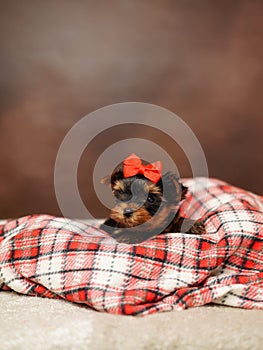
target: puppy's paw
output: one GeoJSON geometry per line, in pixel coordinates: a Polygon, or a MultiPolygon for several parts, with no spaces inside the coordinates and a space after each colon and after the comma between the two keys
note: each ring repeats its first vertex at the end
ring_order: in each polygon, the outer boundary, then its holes
{"type": "Polygon", "coordinates": [[[131,234],[131,233],[124,229],[116,229],[112,235],[111,235],[118,243],[135,244],[140,242],[141,241],[139,236],[135,234],[131,234]]]}
{"type": "Polygon", "coordinates": [[[192,234],[205,234],[206,232],[205,226],[203,222],[201,221],[197,221],[195,222],[194,222],[192,226],[187,232],[187,233],[192,234]]]}

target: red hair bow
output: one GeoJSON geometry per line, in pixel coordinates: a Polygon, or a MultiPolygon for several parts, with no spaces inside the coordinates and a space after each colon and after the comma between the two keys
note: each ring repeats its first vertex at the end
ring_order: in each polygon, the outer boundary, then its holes
{"type": "Polygon", "coordinates": [[[137,155],[133,154],[130,155],[130,156],[126,158],[123,162],[123,169],[124,177],[126,178],[134,176],[138,174],[142,174],[148,179],[154,183],[156,183],[160,180],[162,171],[162,165],[161,161],[158,161],[154,163],[146,165],[143,165],[141,160],[137,155]]]}

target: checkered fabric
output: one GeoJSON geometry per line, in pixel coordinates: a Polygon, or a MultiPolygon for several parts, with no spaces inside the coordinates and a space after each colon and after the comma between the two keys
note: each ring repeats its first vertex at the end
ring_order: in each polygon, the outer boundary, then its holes
{"type": "Polygon", "coordinates": [[[83,303],[94,309],[116,314],[135,315],[145,315],[157,312],[194,307],[210,303],[222,304],[249,309],[263,309],[263,197],[248,192],[215,179],[196,178],[184,181],[190,190],[188,195],[181,208],[182,212],[193,217],[201,215],[205,222],[207,233],[201,236],[178,233],[164,234],[136,245],[119,244],[107,234],[96,227],[67,219],[43,215],[33,215],[10,221],[0,227],[0,290],[10,290],[27,295],[54,298],[61,298],[78,303],[83,303]]]}

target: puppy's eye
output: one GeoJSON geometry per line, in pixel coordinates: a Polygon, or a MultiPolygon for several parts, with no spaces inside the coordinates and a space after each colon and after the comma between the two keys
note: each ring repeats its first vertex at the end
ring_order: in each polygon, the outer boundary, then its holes
{"type": "Polygon", "coordinates": [[[120,200],[124,202],[128,202],[131,198],[132,197],[128,194],[121,194],[119,198],[120,200]]]}
{"type": "Polygon", "coordinates": [[[152,195],[148,195],[147,200],[149,203],[154,203],[155,199],[152,195]]]}
{"type": "Polygon", "coordinates": [[[131,195],[128,193],[126,193],[122,191],[115,191],[114,194],[116,198],[120,201],[125,202],[129,201],[131,199],[131,195]]]}

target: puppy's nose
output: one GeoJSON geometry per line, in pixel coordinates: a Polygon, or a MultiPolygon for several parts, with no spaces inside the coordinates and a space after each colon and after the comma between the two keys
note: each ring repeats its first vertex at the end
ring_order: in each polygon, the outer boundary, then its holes
{"type": "Polygon", "coordinates": [[[125,217],[129,217],[133,214],[133,210],[130,208],[125,208],[123,211],[123,213],[125,217]]]}

